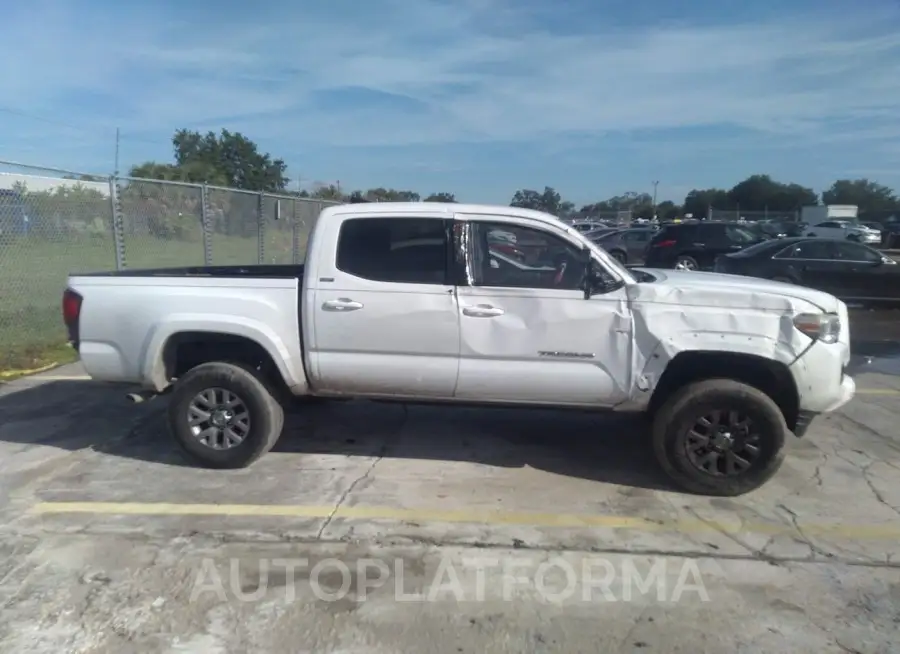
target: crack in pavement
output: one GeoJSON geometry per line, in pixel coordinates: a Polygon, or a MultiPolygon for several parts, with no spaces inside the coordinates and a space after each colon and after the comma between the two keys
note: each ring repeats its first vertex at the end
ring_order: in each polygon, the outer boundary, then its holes
{"type": "Polygon", "coordinates": [[[893,439],[870,427],[864,423],[850,416],[846,413],[841,412],[838,415],[853,425],[869,434],[874,436],[889,448],[900,453],[900,446],[893,439]]]}
{"type": "Polygon", "coordinates": [[[402,404],[403,412],[403,417],[397,427],[384,436],[384,440],[372,462],[362,475],[353,480],[343,492],[342,492],[329,515],[325,518],[316,535],[316,540],[321,540],[323,534],[325,530],[331,523],[334,517],[347,498],[359,484],[368,479],[378,464],[383,460],[390,448],[391,441],[399,435],[407,424],[409,416],[409,411],[407,405],[402,404]]]}
{"type": "MultiPolygon", "coordinates": [[[[219,545],[270,545],[349,546],[364,544],[368,547],[383,548],[422,546],[437,549],[446,547],[475,549],[493,551],[526,551],[540,553],[603,554],[650,557],[655,556],[683,559],[702,559],[732,561],[752,561],[773,564],[804,564],[829,567],[838,565],[863,568],[900,570],[900,562],[844,559],[834,555],[824,559],[807,557],[772,555],[760,557],[756,551],[748,548],[748,554],[730,553],[708,550],[676,550],[664,548],[652,548],[640,549],[608,545],[584,546],[551,543],[543,544],[520,542],[512,547],[508,540],[499,541],[431,538],[426,536],[386,536],[352,540],[345,537],[332,539],[269,533],[255,539],[245,533],[239,535],[211,532],[188,532],[173,529],[171,536],[150,536],[142,532],[116,532],[91,530],[86,528],[56,532],[48,530],[41,535],[47,538],[58,536],[102,536],[119,538],[127,542],[162,547],[189,540],[198,548],[219,545]]],[[[6,537],[39,537],[34,534],[18,534],[7,532],[6,537]]]]}
{"type": "MultiPolygon", "coordinates": [[[[778,560],[744,542],[735,535],[727,531],[719,525],[702,517],[693,507],[686,507],[687,512],[711,529],[733,542],[751,554],[751,558],[765,561],[774,565],[778,565],[778,560]]],[[[738,516],[741,520],[743,525],[743,519],[738,516]]]]}

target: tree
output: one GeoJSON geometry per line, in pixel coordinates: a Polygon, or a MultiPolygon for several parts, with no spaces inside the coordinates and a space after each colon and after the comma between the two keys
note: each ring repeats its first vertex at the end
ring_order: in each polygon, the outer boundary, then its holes
{"type": "Polygon", "coordinates": [[[381,187],[368,190],[363,194],[367,201],[372,202],[421,202],[419,194],[413,191],[405,190],[388,189],[381,187]]]}
{"type": "Polygon", "coordinates": [[[428,196],[424,199],[424,202],[453,203],[456,203],[455,195],[451,193],[443,192],[433,193],[428,196]]]}
{"type": "Polygon", "coordinates": [[[311,198],[315,199],[331,201],[343,201],[344,197],[339,187],[334,184],[328,184],[330,185],[320,187],[314,190],[310,195],[311,198]]]}
{"type": "Polygon", "coordinates": [[[583,206],[577,213],[580,217],[590,218],[611,217],[608,215],[622,212],[631,212],[633,218],[651,218],[653,214],[653,197],[646,193],[627,192],[622,195],[612,197],[603,201],[583,206]]]}
{"type": "Polygon", "coordinates": [[[818,204],[818,196],[813,190],[793,183],[786,184],[775,181],[768,175],[757,174],[751,176],[735,185],[728,193],[729,206],[724,208],[735,208],[747,211],[795,211],[805,206],[818,204]]]}
{"type": "Polygon", "coordinates": [[[349,195],[345,198],[345,202],[352,203],[367,203],[368,201],[363,195],[361,191],[355,190],[349,195]]]}
{"type": "Polygon", "coordinates": [[[546,212],[562,218],[570,217],[574,212],[574,204],[568,201],[563,201],[560,194],[554,189],[548,186],[541,192],[529,189],[521,189],[516,191],[511,201],[510,206],[546,212]]]}
{"type": "Polygon", "coordinates": [[[679,215],[681,208],[673,202],[668,199],[657,204],[655,211],[657,217],[661,220],[671,220],[675,218],[679,215]]]}
{"type": "Polygon", "coordinates": [[[836,180],[830,188],[822,193],[822,204],[858,205],[860,215],[883,215],[895,212],[900,208],[900,201],[891,188],[867,179],[849,180],[836,180]]]}
{"type": "Polygon", "coordinates": [[[199,183],[206,183],[253,191],[284,191],[289,181],[285,174],[287,166],[283,160],[273,158],[267,153],[260,153],[257,144],[241,134],[223,129],[218,136],[211,131],[204,135],[190,130],[183,129],[176,131],[172,139],[175,164],[148,162],[132,167],[129,176],[142,178],[199,183]]]}
{"type": "Polygon", "coordinates": [[[689,192],[685,198],[683,206],[683,211],[685,215],[690,214],[695,218],[702,218],[707,216],[710,208],[725,209],[731,208],[728,192],[722,189],[710,188],[712,189],[694,189],[689,192]]]}

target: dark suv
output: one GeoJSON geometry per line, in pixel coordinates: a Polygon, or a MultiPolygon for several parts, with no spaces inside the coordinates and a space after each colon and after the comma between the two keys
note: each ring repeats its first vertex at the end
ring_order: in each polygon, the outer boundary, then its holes
{"type": "Polygon", "coordinates": [[[645,259],[645,267],[670,268],[681,270],[712,270],[717,256],[734,252],[766,239],[759,231],[748,228],[746,224],[734,222],[704,222],[697,222],[670,224],[663,226],[652,238],[648,246],[645,259]]]}

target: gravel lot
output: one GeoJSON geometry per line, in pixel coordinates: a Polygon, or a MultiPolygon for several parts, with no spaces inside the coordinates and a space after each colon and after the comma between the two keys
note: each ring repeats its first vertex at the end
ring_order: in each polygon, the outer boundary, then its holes
{"type": "MultiPolygon", "coordinates": [[[[294,412],[275,451],[248,470],[220,472],[189,468],[172,447],[163,423],[164,399],[136,406],[124,403],[122,390],[81,379],[77,365],[0,386],[0,652],[79,652],[337,652],[343,653],[514,652],[895,652],[900,615],[900,361],[897,343],[861,343],[853,367],[861,393],[845,410],[816,422],[805,439],[793,441],[785,467],[767,487],[738,499],[710,499],[673,492],[655,467],[636,420],[583,413],[432,408],[356,402],[325,403],[294,412]]],[[[857,314],[854,334],[897,340],[892,319],[857,314]]]]}

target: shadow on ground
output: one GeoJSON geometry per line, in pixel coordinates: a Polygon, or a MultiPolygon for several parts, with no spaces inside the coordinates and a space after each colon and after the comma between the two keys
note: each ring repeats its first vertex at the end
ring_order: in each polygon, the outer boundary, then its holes
{"type": "MultiPolygon", "coordinates": [[[[562,475],[643,488],[669,488],[647,445],[647,430],[642,418],[576,411],[419,406],[362,401],[326,401],[290,406],[283,435],[267,459],[284,454],[374,456],[416,460],[464,461],[487,466],[516,467],[528,466],[562,475]]],[[[159,398],[138,406],[128,403],[121,388],[83,381],[58,381],[0,397],[0,444],[41,445],[73,450],[88,448],[114,456],[173,466],[191,466],[175,445],[166,427],[166,398],[159,398]]]]}
{"type": "MultiPolygon", "coordinates": [[[[343,402],[310,403],[291,408],[282,438],[266,460],[277,460],[278,454],[380,456],[416,460],[461,461],[496,467],[530,467],[566,476],[651,489],[670,488],[652,457],[643,418],[576,411],[412,406],[361,401],[343,402]]],[[[170,438],[165,420],[165,397],[136,406],[126,401],[122,387],[83,381],[56,381],[14,392],[0,386],[0,454],[5,460],[35,444],[70,450],[92,449],[115,456],[170,466],[189,466],[170,438]]],[[[894,335],[900,323],[893,321],[900,312],[854,317],[850,334],[887,337],[855,339],[851,373],[873,372],[900,375],[900,338],[894,335]]],[[[0,459],[0,472],[7,468],[0,459]]]]}

